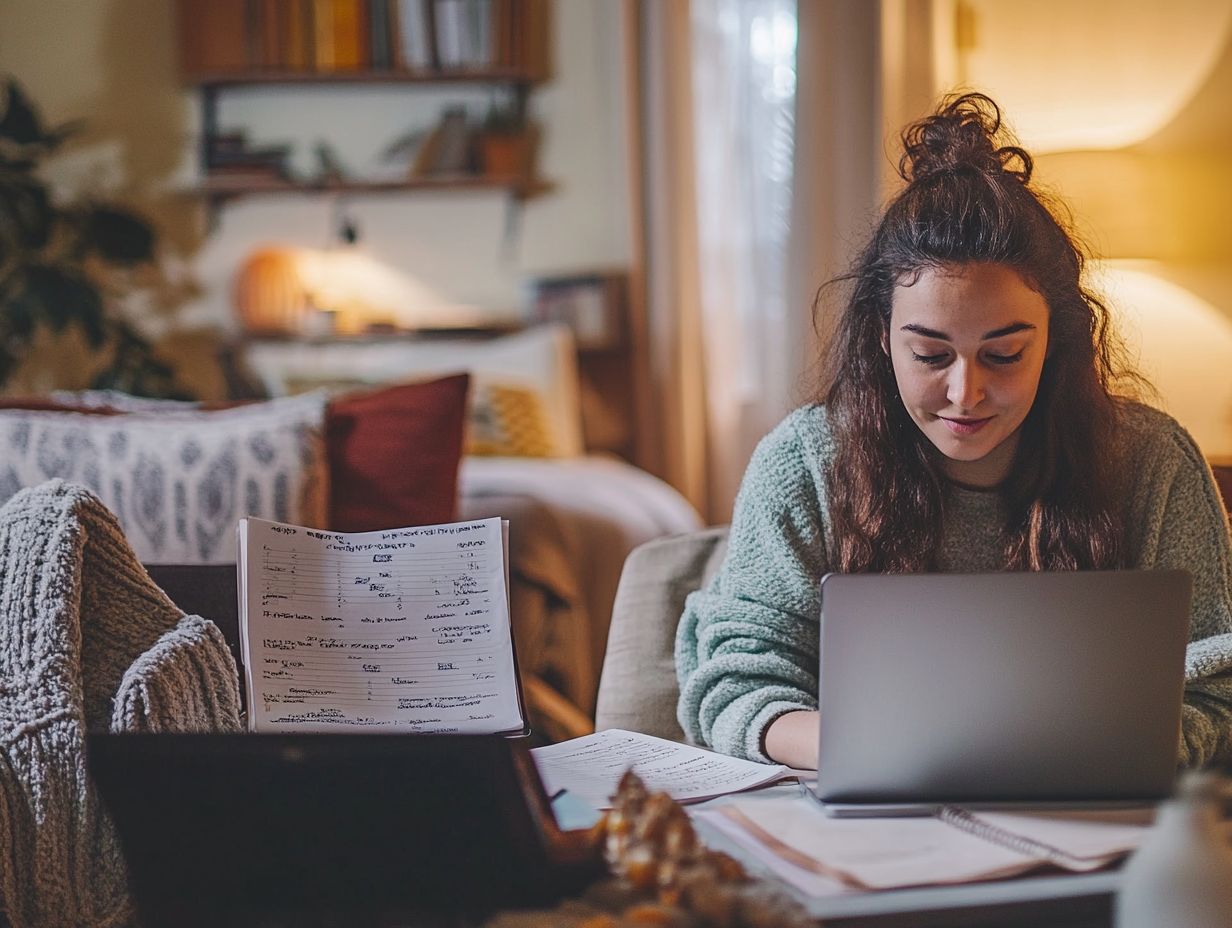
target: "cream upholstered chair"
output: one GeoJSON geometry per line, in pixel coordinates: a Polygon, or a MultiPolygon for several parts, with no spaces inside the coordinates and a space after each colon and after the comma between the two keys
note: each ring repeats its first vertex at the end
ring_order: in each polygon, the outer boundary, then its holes
{"type": "Polygon", "coordinates": [[[614,602],[596,708],[596,729],[621,728],[679,741],[686,740],[676,718],[678,691],[673,654],[676,629],[687,594],[707,584],[721,563],[726,552],[728,529],[724,526],[653,540],[634,549],[626,559],[614,602]]]}

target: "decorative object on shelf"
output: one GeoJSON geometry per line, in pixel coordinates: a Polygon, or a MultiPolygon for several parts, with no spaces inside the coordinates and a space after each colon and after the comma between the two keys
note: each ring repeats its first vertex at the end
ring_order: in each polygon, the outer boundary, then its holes
{"type": "Polygon", "coordinates": [[[1232,801],[1232,781],[1211,770],[1194,770],[1181,775],[1176,797],[1159,806],[1155,826],[1125,866],[1115,909],[1115,928],[1153,928],[1165,925],[1189,928],[1225,928],[1232,923],[1232,848],[1223,824],[1225,803],[1232,801]]]}
{"type": "Polygon", "coordinates": [[[244,330],[251,334],[265,335],[296,334],[303,330],[306,317],[311,310],[307,293],[301,279],[298,256],[292,249],[269,247],[254,252],[244,261],[236,275],[233,288],[233,303],[244,330]]]}
{"type": "Polygon", "coordinates": [[[486,116],[479,134],[479,148],[478,167],[482,173],[489,176],[526,177],[532,173],[538,128],[528,124],[521,101],[515,99],[501,104],[494,102],[486,116]]]}
{"type": "Polygon", "coordinates": [[[601,271],[567,276],[540,278],[532,282],[528,312],[529,321],[537,323],[561,322],[573,329],[578,347],[585,350],[603,350],[621,348],[627,328],[627,273],[616,271],[601,271]]]}
{"type": "Polygon", "coordinates": [[[472,132],[465,108],[452,106],[443,111],[437,124],[429,133],[417,151],[410,173],[411,178],[430,176],[452,176],[474,173],[471,142],[472,132]]]}
{"type": "Polygon", "coordinates": [[[244,132],[229,132],[214,135],[209,138],[205,166],[208,172],[215,175],[223,175],[234,181],[254,180],[259,181],[288,181],[290,176],[287,164],[292,146],[284,144],[255,147],[250,146],[244,132]]]}
{"type": "Polygon", "coordinates": [[[152,345],[128,322],[107,309],[111,295],[128,289],[124,274],[155,261],[155,234],[150,225],[135,213],[111,203],[92,201],[58,202],[39,173],[40,163],[80,126],[76,124],[45,128],[34,104],[11,77],[0,89],[0,383],[10,377],[43,328],[58,332],[77,329],[92,350],[110,355],[91,385],[146,396],[179,397],[185,393],[176,383],[172,369],[156,356],[152,345]]]}

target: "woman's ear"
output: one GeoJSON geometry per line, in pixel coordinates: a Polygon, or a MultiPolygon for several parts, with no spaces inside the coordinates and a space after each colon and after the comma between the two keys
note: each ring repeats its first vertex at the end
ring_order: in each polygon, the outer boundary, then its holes
{"type": "Polygon", "coordinates": [[[887,357],[890,357],[889,330],[888,326],[882,329],[880,336],[880,345],[883,352],[887,357]]]}

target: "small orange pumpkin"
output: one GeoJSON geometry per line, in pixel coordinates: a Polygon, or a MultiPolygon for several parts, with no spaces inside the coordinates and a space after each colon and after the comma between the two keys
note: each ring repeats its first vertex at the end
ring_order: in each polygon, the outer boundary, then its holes
{"type": "Polygon", "coordinates": [[[245,331],[252,334],[299,334],[309,311],[309,300],[300,275],[298,259],[294,251],[285,248],[269,247],[253,252],[239,269],[234,280],[233,303],[245,331]]]}

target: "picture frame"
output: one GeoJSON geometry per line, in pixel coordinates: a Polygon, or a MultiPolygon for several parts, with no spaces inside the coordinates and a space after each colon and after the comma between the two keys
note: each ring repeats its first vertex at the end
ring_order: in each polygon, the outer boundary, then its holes
{"type": "Polygon", "coordinates": [[[527,321],[534,324],[563,323],[572,329],[579,350],[598,351],[621,349],[627,343],[628,279],[624,271],[597,271],[565,276],[539,278],[532,282],[527,321]]]}

